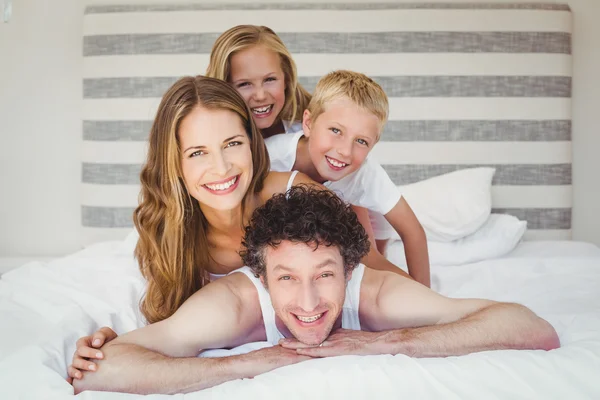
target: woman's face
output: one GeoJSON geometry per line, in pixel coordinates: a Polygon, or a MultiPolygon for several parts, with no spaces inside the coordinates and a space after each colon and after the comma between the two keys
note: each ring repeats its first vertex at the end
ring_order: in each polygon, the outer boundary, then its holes
{"type": "Polygon", "coordinates": [[[230,210],[240,206],[252,179],[253,173],[253,166],[250,141],[239,116],[234,112],[227,110],[211,110],[201,107],[197,107],[182,120],[178,133],[182,158],[181,163],[185,185],[189,193],[202,205],[219,210],[230,210]]]}
{"type": "Polygon", "coordinates": [[[278,54],[261,45],[256,45],[237,52],[231,58],[231,71],[229,79],[234,88],[240,93],[251,110],[255,122],[258,128],[262,130],[271,127],[276,121],[285,104],[285,76],[282,70],[280,58],[278,54]]]}

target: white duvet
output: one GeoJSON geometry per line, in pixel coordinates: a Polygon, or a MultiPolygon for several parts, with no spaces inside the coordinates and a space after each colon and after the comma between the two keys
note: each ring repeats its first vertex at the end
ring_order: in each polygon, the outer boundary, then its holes
{"type": "MultiPolygon", "coordinates": [[[[313,360],[279,369],[252,379],[237,380],[203,391],[173,397],[181,399],[265,399],[343,398],[452,399],[600,399],[600,249],[579,243],[523,244],[507,257],[459,266],[432,267],[433,288],[451,297],[479,297],[522,303],[550,322],[560,335],[562,348],[552,351],[500,351],[479,353],[466,356],[432,359],[414,359],[404,356],[348,356],[313,360]]],[[[139,326],[138,300],[145,286],[127,244],[111,242],[94,246],[71,256],[48,263],[32,263],[4,275],[0,281],[0,399],[60,399],[72,396],[72,387],[65,382],[66,371],[75,347],[76,339],[104,325],[112,326],[119,334],[139,326]]],[[[78,398],[98,400],[138,398],[142,396],[97,392],[84,392],[78,398]]],[[[166,398],[170,396],[152,395],[150,399],[166,398]]]]}

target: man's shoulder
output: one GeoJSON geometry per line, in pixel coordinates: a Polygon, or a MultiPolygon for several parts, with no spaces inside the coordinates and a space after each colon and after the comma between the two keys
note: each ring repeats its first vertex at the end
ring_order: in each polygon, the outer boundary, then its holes
{"type": "Polygon", "coordinates": [[[255,286],[244,273],[239,273],[237,269],[235,273],[231,273],[210,283],[197,292],[189,299],[193,304],[205,306],[207,301],[210,301],[212,308],[217,301],[217,303],[223,302],[234,307],[240,312],[249,312],[249,310],[259,307],[258,294],[255,286]]]}
{"type": "Polygon", "coordinates": [[[363,294],[369,297],[376,296],[385,281],[392,273],[388,271],[384,271],[376,270],[365,266],[361,286],[361,303],[363,294]]]}
{"type": "Polygon", "coordinates": [[[215,289],[227,291],[239,298],[243,302],[257,292],[256,287],[247,275],[242,271],[249,270],[248,267],[244,267],[230,273],[226,276],[210,283],[215,286],[215,289]]]}
{"type": "Polygon", "coordinates": [[[390,290],[402,290],[403,284],[409,279],[389,271],[384,271],[372,269],[367,267],[365,269],[361,285],[360,298],[360,315],[361,321],[368,330],[373,330],[373,327],[379,326],[378,322],[382,315],[381,304],[385,299],[381,297],[390,290]]]}

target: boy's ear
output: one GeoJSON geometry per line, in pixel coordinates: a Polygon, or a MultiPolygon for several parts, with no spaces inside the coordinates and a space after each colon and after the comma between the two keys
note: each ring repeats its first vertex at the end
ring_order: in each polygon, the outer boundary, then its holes
{"type": "Polygon", "coordinates": [[[311,123],[312,125],[310,110],[306,109],[303,114],[303,120],[302,124],[304,136],[309,137],[310,135],[311,123]]]}

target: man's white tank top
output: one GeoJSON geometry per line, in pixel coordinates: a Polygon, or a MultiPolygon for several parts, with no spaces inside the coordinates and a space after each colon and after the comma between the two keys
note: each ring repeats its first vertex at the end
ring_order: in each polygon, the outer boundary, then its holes
{"type": "MultiPolygon", "coordinates": [[[[354,270],[351,278],[348,282],[346,288],[346,293],[342,311],[342,328],[352,330],[361,330],[359,315],[359,311],[360,289],[365,267],[363,264],[359,264],[354,270]]],[[[286,337],[278,330],[276,323],[275,312],[272,305],[269,293],[264,287],[260,280],[249,267],[243,267],[230,273],[232,274],[238,272],[245,274],[255,286],[258,294],[264,322],[267,341],[273,345],[278,344],[279,340],[286,337]]]]}

